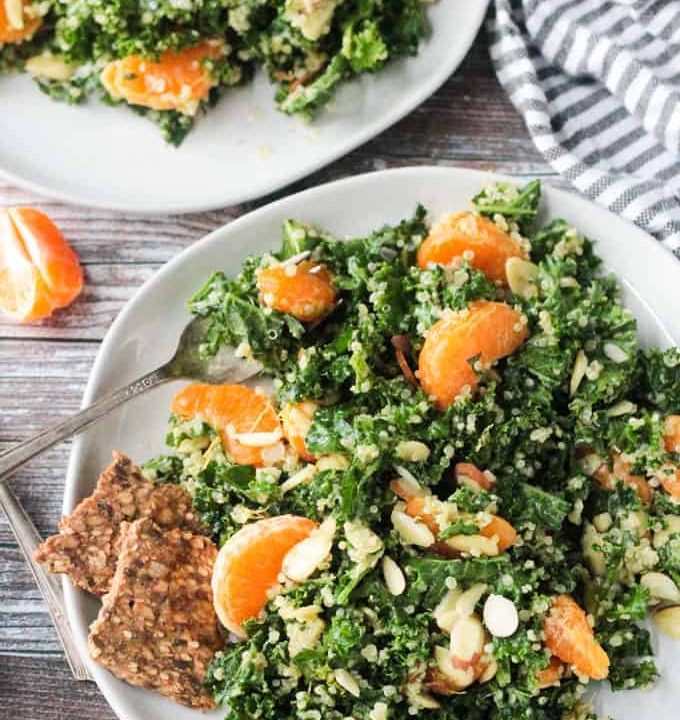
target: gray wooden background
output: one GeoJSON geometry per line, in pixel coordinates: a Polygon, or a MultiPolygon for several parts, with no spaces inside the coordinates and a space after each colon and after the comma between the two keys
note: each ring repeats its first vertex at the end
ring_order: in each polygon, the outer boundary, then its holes
{"type": "MultiPolygon", "coordinates": [[[[146,218],[64,205],[0,182],[0,206],[30,204],[42,208],[54,219],[79,254],[85,269],[86,284],[83,295],[72,307],[44,323],[19,327],[0,320],[0,451],[77,410],[100,341],[125,302],[164,262],[212,230],[273,198],[208,213],[146,218]]],[[[379,137],[277,196],[341,177],[388,167],[424,164],[471,167],[523,175],[550,176],[551,172],[533,146],[521,120],[499,87],[490,63],[486,38],[483,30],[462,66],[429,101],[379,137]]],[[[64,719],[111,720],[114,715],[94,684],[73,681],[41,599],[4,520],[0,516],[0,718],[16,720],[64,719]]],[[[60,515],[64,478],[70,446],[67,442],[36,460],[16,476],[12,483],[43,535],[53,532],[60,515]]]]}

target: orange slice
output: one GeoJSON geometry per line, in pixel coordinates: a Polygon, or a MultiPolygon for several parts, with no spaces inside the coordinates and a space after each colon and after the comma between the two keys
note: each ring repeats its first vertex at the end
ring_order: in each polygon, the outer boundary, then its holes
{"type": "Polygon", "coordinates": [[[321,318],[331,310],[335,301],[336,293],[331,273],[325,266],[311,261],[304,261],[297,264],[278,264],[259,270],[257,274],[257,284],[262,304],[293,316],[302,322],[313,322],[321,318]]]}
{"type": "Polygon", "coordinates": [[[522,257],[522,249],[520,243],[498,227],[490,219],[468,212],[446,215],[433,226],[428,236],[419,248],[417,259],[419,267],[425,268],[432,264],[438,264],[448,266],[457,266],[465,259],[475,268],[482,271],[491,281],[506,283],[505,262],[512,257],[522,257]]]}
{"type": "Polygon", "coordinates": [[[256,618],[261,612],[277,586],[284,558],[290,549],[306,538],[318,526],[307,518],[290,515],[285,515],[265,519],[246,525],[233,535],[219,551],[214,567],[212,581],[213,600],[216,612],[223,625],[240,638],[247,637],[241,625],[245,620],[256,618]]]}
{"type": "Polygon", "coordinates": [[[206,60],[219,58],[225,53],[224,44],[217,40],[207,40],[180,51],[166,51],[161,54],[159,60],[155,61],[134,55],[110,62],[104,68],[99,78],[111,97],[118,100],[122,99],[131,104],[158,110],[176,110],[184,114],[194,115],[200,102],[205,99],[217,82],[205,65],[206,60]]]}
{"type": "Polygon", "coordinates": [[[572,666],[579,675],[598,680],[606,678],[609,671],[609,658],[595,638],[584,611],[569,595],[561,595],[554,598],[544,624],[544,630],[546,645],[550,652],[565,663],[572,666]]]}
{"type": "Polygon", "coordinates": [[[258,466],[273,464],[283,459],[282,429],[275,411],[267,396],[248,387],[236,384],[216,385],[194,383],[185,387],[175,395],[172,405],[172,412],[180,417],[201,418],[219,432],[224,448],[234,463],[258,466]]]}
{"type": "Polygon", "coordinates": [[[78,258],[56,226],[44,213],[32,208],[10,208],[0,210],[0,309],[18,321],[23,322],[46,318],[56,309],[70,304],[82,290],[83,277],[78,258]]]}
{"type": "Polygon", "coordinates": [[[471,304],[464,312],[447,312],[426,334],[426,338],[420,353],[418,374],[422,387],[440,409],[445,410],[467,386],[471,392],[476,386],[478,381],[477,374],[469,362],[477,356],[482,369],[487,368],[497,360],[514,352],[526,339],[528,332],[518,313],[504,302],[478,301],[471,304]]]}
{"type": "Polygon", "coordinates": [[[42,24],[42,17],[31,17],[31,14],[26,12],[32,3],[19,0],[0,0],[0,43],[15,44],[20,43],[30,38],[42,24]],[[7,12],[11,7],[14,12],[7,12]]]}

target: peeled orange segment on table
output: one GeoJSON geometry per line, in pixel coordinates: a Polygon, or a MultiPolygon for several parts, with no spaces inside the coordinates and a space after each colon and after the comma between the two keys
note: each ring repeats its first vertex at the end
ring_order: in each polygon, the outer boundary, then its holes
{"type": "Polygon", "coordinates": [[[207,40],[179,51],[166,50],[157,60],[134,55],[109,62],[101,72],[100,79],[103,85],[112,98],[156,110],[175,110],[187,115],[195,114],[199,103],[206,98],[217,82],[206,65],[206,60],[216,60],[224,54],[224,44],[218,40],[207,40]]]}
{"type": "Polygon", "coordinates": [[[549,651],[563,662],[572,666],[579,675],[598,680],[606,678],[609,671],[609,658],[595,638],[591,627],[582,608],[568,595],[559,595],[554,598],[544,624],[544,632],[546,645],[549,651]]]}
{"type": "Polygon", "coordinates": [[[505,266],[507,260],[512,257],[523,257],[521,243],[499,228],[490,219],[468,212],[464,212],[445,216],[434,224],[428,236],[419,248],[417,259],[419,267],[425,268],[433,264],[449,266],[458,265],[466,259],[471,266],[483,272],[491,281],[505,283],[507,280],[505,266]]]}
{"type": "Polygon", "coordinates": [[[195,383],[185,387],[175,395],[172,405],[172,412],[180,417],[201,418],[219,433],[225,449],[232,461],[238,464],[260,466],[272,464],[283,459],[282,428],[272,404],[267,396],[248,387],[236,384],[214,385],[195,383]]]}
{"type": "Polygon", "coordinates": [[[334,305],[336,294],[332,274],[325,266],[312,261],[302,261],[296,265],[283,263],[260,269],[257,273],[257,285],[263,305],[291,315],[302,322],[314,322],[328,313],[334,305]]]}
{"type": "Polygon", "coordinates": [[[42,18],[33,12],[32,3],[21,0],[0,0],[0,43],[15,44],[29,39],[42,24],[42,18]]]}
{"type": "Polygon", "coordinates": [[[466,387],[473,391],[479,379],[471,363],[476,357],[482,369],[489,367],[492,363],[514,352],[524,341],[528,334],[527,327],[518,313],[506,303],[489,301],[477,301],[461,312],[448,312],[429,329],[419,356],[418,373],[422,388],[442,411],[446,409],[466,387]]]}
{"type": "Polygon", "coordinates": [[[307,518],[290,515],[285,515],[265,519],[246,525],[234,534],[219,551],[213,570],[212,583],[213,601],[218,618],[226,628],[241,638],[247,637],[241,625],[246,620],[255,618],[260,614],[277,585],[283,561],[289,550],[310,535],[317,525],[307,518]]]}
{"type": "Polygon", "coordinates": [[[31,208],[16,208],[0,209],[0,309],[18,321],[30,321],[46,318],[55,310],[71,303],[82,290],[83,282],[82,270],[78,258],[54,223],[41,211],[31,208]]]}

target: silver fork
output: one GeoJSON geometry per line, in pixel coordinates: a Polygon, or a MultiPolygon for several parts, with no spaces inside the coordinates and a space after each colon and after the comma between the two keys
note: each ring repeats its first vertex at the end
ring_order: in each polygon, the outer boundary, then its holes
{"type": "Polygon", "coordinates": [[[227,382],[241,382],[260,373],[263,368],[259,362],[236,357],[232,347],[222,347],[213,357],[205,358],[200,354],[199,347],[205,336],[208,326],[207,319],[196,317],[183,330],[174,356],[165,364],[126,386],[115,391],[51,428],[19,444],[0,455],[0,504],[43,596],[72,671],[77,680],[92,679],[75,646],[74,637],[65,612],[62,588],[57,580],[33,560],[34,551],[42,539],[20,502],[5,481],[23,465],[36,456],[61,441],[81,431],[124,403],[166,382],[178,379],[189,379],[215,384],[227,382]]]}

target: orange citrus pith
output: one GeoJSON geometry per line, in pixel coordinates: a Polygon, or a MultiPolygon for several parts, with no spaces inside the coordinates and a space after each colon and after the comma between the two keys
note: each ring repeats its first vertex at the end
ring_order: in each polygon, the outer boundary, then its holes
{"type": "Polygon", "coordinates": [[[472,391],[478,383],[477,375],[470,362],[474,358],[478,357],[482,367],[487,367],[497,360],[512,353],[523,343],[527,336],[527,328],[516,311],[504,302],[478,301],[471,304],[468,309],[460,313],[448,312],[428,330],[419,358],[419,379],[424,390],[441,410],[446,409],[467,385],[472,391]]]}
{"type": "Polygon", "coordinates": [[[471,266],[482,271],[491,281],[506,282],[505,263],[510,257],[522,257],[522,249],[520,243],[498,227],[490,219],[467,212],[463,212],[446,216],[434,224],[428,236],[419,248],[417,259],[419,267],[424,268],[432,264],[449,265],[456,265],[466,258],[471,266]]]}
{"type": "Polygon", "coordinates": [[[100,76],[101,82],[112,98],[124,100],[131,104],[142,106],[157,110],[175,110],[190,115],[194,114],[200,101],[205,99],[210,91],[217,83],[205,66],[205,59],[218,59],[225,52],[222,43],[215,41],[205,41],[180,51],[164,51],[157,61],[134,55],[109,62],[104,68],[100,76]]]}
{"type": "Polygon", "coordinates": [[[23,8],[22,27],[15,27],[10,21],[5,6],[5,2],[0,2],[0,43],[16,44],[28,39],[35,33],[42,23],[42,18],[38,17],[30,17],[25,10],[32,4],[29,2],[23,2],[23,8]]]}
{"type": "Polygon", "coordinates": [[[240,637],[246,637],[241,624],[246,620],[257,617],[264,607],[272,590],[277,584],[284,557],[292,547],[307,537],[317,525],[307,518],[289,515],[283,515],[265,519],[246,525],[233,535],[220,550],[213,571],[213,598],[218,617],[225,627],[240,637]]]}
{"type": "Polygon", "coordinates": [[[55,310],[71,303],[82,290],[83,276],[78,258],[54,223],[44,213],[32,208],[0,208],[0,309],[16,320],[25,322],[46,318],[55,310]]]}
{"type": "Polygon", "coordinates": [[[275,439],[265,445],[257,446],[243,443],[235,436],[254,433],[281,434],[281,426],[275,411],[268,397],[247,387],[235,384],[215,385],[196,383],[187,386],[178,392],[173,399],[172,412],[181,417],[199,417],[219,432],[224,448],[235,463],[261,466],[267,463],[267,457],[272,454],[272,450],[282,446],[279,440],[275,439]]]}
{"type": "Polygon", "coordinates": [[[279,264],[261,269],[257,275],[257,284],[262,304],[293,316],[302,322],[313,322],[321,318],[331,310],[335,301],[336,294],[331,273],[325,266],[311,261],[303,261],[296,265],[279,264]]]}
{"type": "Polygon", "coordinates": [[[554,598],[544,625],[544,630],[546,645],[550,652],[565,663],[573,666],[579,675],[598,680],[606,678],[609,670],[609,658],[595,638],[584,611],[569,595],[561,595],[554,598]]]}

